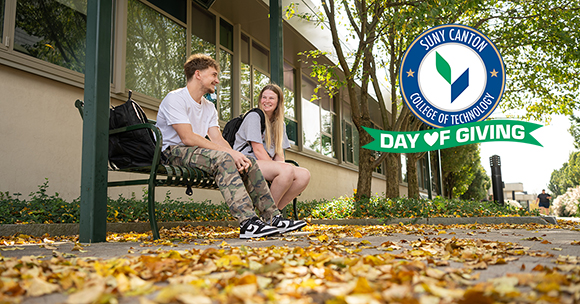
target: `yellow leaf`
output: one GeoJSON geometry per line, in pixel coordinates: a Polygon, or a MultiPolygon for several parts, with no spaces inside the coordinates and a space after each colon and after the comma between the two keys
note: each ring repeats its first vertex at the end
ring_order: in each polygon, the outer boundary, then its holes
{"type": "Polygon", "coordinates": [[[310,278],[305,280],[304,280],[300,283],[300,287],[311,289],[313,289],[319,286],[315,279],[310,278]]]}
{"type": "Polygon", "coordinates": [[[256,284],[248,284],[244,285],[240,285],[232,287],[231,292],[231,294],[237,297],[242,300],[251,298],[252,296],[256,294],[258,289],[256,284]]]}
{"type": "Polygon", "coordinates": [[[81,245],[80,243],[76,243],[74,247],[70,250],[72,251],[76,251],[85,252],[87,251],[83,250],[84,249],[81,245]]]}
{"type": "Polygon", "coordinates": [[[201,295],[184,294],[176,295],[176,299],[185,304],[212,304],[213,302],[209,297],[201,295]]]}
{"type": "Polygon", "coordinates": [[[95,303],[101,296],[105,290],[105,286],[102,282],[92,286],[81,290],[77,292],[70,295],[65,303],[73,304],[95,303]]]}
{"type": "Polygon", "coordinates": [[[402,285],[394,284],[382,292],[382,294],[383,298],[388,301],[387,302],[391,301],[395,299],[402,299],[409,295],[412,291],[411,290],[411,286],[409,285],[402,285]]]}
{"type": "Polygon", "coordinates": [[[321,235],[316,238],[321,242],[327,242],[329,239],[327,235],[321,235]]]}
{"type": "Polygon", "coordinates": [[[178,296],[186,294],[198,294],[199,292],[198,288],[194,287],[193,285],[185,284],[177,284],[173,285],[170,285],[164,288],[160,291],[155,299],[159,303],[166,303],[175,302],[178,296]]]}
{"type": "Polygon", "coordinates": [[[246,274],[248,275],[244,275],[236,284],[237,285],[242,285],[255,284],[257,283],[257,279],[256,275],[252,274],[246,274]]]}
{"type": "Polygon", "coordinates": [[[536,290],[541,291],[539,292],[547,293],[551,291],[558,291],[560,290],[560,286],[558,283],[554,282],[541,282],[536,286],[536,290]]]}
{"type": "Polygon", "coordinates": [[[2,247],[4,248],[0,248],[0,250],[5,251],[23,250],[25,249],[22,247],[2,247]]]}
{"type": "Polygon", "coordinates": [[[362,238],[363,237],[361,233],[357,231],[353,236],[356,238],[362,238]]]}
{"type": "Polygon", "coordinates": [[[55,284],[52,284],[38,277],[33,277],[29,282],[30,285],[26,287],[27,294],[28,296],[35,297],[41,296],[46,294],[50,294],[59,290],[59,286],[55,284]]]}
{"type": "Polygon", "coordinates": [[[370,293],[374,292],[374,290],[370,285],[367,279],[363,277],[358,277],[355,288],[354,287],[353,293],[370,293]]]}
{"type": "Polygon", "coordinates": [[[377,304],[381,303],[372,296],[373,295],[367,294],[353,294],[355,295],[350,295],[345,297],[345,302],[348,304],[377,304]]]}

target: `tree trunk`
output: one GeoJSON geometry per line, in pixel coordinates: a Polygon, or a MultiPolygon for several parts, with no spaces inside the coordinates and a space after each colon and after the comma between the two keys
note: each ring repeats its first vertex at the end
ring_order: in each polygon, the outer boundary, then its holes
{"type": "Polygon", "coordinates": [[[386,189],[385,194],[387,198],[395,198],[400,196],[399,189],[399,178],[400,174],[399,169],[399,164],[400,154],[396,153],[387,153],[386,160],[386,189]]]}
{"type": "Polygon", "coordinates": [[[445,177],[444,175],[444,185],[445,191],[444,191],[448,198],[451,199],[453,198],[453,190],[454,178],[452,173],[448,173],[445,177]]]}
{"type": "MultiPolygon", "coordinates": [[[[363,148],[359,148],[359,172],[357,183],[357,189],[355,199],[358,200],[362,198],[371,196],[372,173],[374,168],[373,166],[374,158],[372,157],[373,151],[363,148]]],[[[372,141],[372,138],[364,129],[360,128],[361,132],[359,130],[359,147],[361,147],[367,144],[372,141]]]]}
{"type": "Polygon", "coordinates": [[[417,153],[407,153],[407,173],[408,195],[409,198],[419,198],[418,176],[417,175],[417,153]]]}

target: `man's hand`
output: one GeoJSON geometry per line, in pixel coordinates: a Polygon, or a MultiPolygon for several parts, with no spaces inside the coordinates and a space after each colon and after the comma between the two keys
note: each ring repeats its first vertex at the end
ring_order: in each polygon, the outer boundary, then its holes
{"type": "Polygon", "coordinates": [[[241,173],[245,172],[249,169],[251,165],[251,161],[243,154],[240,152],[233,150],[229,152],[232,157],[234,160],[237,170],[241,173]]]}

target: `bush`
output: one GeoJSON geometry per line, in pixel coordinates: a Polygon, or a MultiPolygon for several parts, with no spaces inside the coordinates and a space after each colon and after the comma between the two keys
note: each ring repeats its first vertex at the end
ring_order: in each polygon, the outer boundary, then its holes
{"type": "Polygon", "coordinates": [[[553,202],[552,206],[552,210],[559,216],[563,217],[567,217],[580,216],[580,185],[575,188],[571,188],[567,190],[567,192],[557,197],[553,202]]]}
{"type": "MultiPolygon", "coordinates": [[[[367,218],[418,218],[441,217],[471,217],[539,215],[537,210],[529,212],[524,209],[511,206],[502,207],[492,202],[467,201],[456,199],[451,200],[439,197],[432,200],[404,198],[389,199],[382,196],[376,196],[358,201],[349,196],[345,196],[330,200],[326,199],[298,202],[297,207],[299,218],[324,219],[367,218]]],[[[48,179],[44,184],[40,185],[38,191],[31,193],[27,201],[10,195],[8,192],[0,193],[0,224],[29,223],[78,223],[80,219],[80,199],[76,199],[69,203],[60,198],[58,193],[47,195],[48,179]]],[[[213,204],[211,201],[195,202],[191,200],[185,201],[171,199],[169,190],[164,201],[156,204],[156,217],[159,222],[182,221],[217,221],[234,220],[229,211],[229,207],[224,203],[213,204]]],[[[107,222],[148,222],[147,192],[144,190],[142,197],[138,198],[134,194],[127,199],[121,195],[116,199],[108,198],[107,209],[107,222]]],[[[291,210],[292,206],[288,205],[287,211],[291,210]]]]}
{"type": "Polygon", "coordinates": [[[354,197],[341,197],[337,199],[329,200],[315,200],[308,202],[300,202],[298,205],[298,213],[301,218],[333,219],[350,218],[419,218],[442,217],[480,217],[503,216],[539,216],[538,210],[528,211],[525,209],[507,205],[503,206],[490,202],[467,201],[458,199],[450,199],[436,197],[432,200],[424,199],[416,199],[403,197],[392,199],[386,198],[383,196],[376,196],[355,202],[354,197]]]}

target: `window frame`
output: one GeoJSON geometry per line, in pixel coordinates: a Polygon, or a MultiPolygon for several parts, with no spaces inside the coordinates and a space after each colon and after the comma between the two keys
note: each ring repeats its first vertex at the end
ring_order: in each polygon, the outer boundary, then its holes
{"type": "MultiPolygon", "coordinates": [[[[304,137],[305,131],[304,118],[302,114],[304,110],[302,103],[306,100],[312,103],[312,101],[303,97],[303,92],[302,88],[305,82],[308,82],[316,87],[317,82],[305,74],[301,72],[301,80],[300,99],[301,109],[300,118],[302,127],[301,130],[302,135],[298,135],[302,138],[302,151],[335,161],[339,162],[340,153],[337,147],[337,133],[338,120],[337,105],[338,99],[336,95],[331,97],[325,92],[323,92],[329,100],[331,104],[328,111],[330,112],[332,126],[331,135],[327,132],[323,131],[322,106],[319,98],[316,103],[313,103],[318,109],[319,135],[318,139],[320,139],[320,153],[307,147],[306,146],[306,138],[304,137]],[[333,156],[324,155],[322,137],[327,135],[331,140],[331,144],[333,156]]],[[[320,90],[317,94],[315,91],[316,95],[320,94],[320,90]]]]}
{"type": "Polygon", "coordinates": [[[79,88],[84,88],[84,74],[46,61],[14,50],[14,37],[16,22],[15,23],[16,16],[17,0],[5,0],[4,25],[0,47],[0,63],[9,67],[24,71],[32,74],[48,78],[79,88]]]}
{"type": "MultiPolygon", "coordinates": [[[[285,114],[284,115],[285,122],[287,131],[288,131],[288,125],[286,122],[286,120],[294,122],[296,126],[296,140],[293,140],[288,137],[291,146],[298,147],[300,141],[299,138],[299,125],[298,116],[297,97],[299,92],[298,87],[297,74],[298,76],[298,70],[288,62],[284,61],[284,74],[286,70],[285,71],[286,66],[292,70],[292,77],[293,87],[291,90],[294,96],[293,103],[294,117],[290,117],[285,114]]],[[[283,91],[286,89],[290,90],[290,88],[287,88],[285,82],[283,86],[283,91]]],[[[285,112],[288,111],[285,106],[285,112]]]]}

